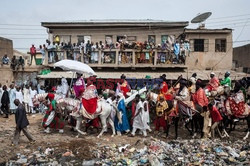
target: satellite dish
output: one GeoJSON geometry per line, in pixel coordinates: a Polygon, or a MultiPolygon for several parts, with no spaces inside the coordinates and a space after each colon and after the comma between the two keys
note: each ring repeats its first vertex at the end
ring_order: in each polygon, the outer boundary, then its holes
{"type": "Polygon", "coordinates": [[[212,12],[205,12],[207,13],[200,14],[191,20],[191,23],[199,23],[203,22],[212,15],[212,12]]]}

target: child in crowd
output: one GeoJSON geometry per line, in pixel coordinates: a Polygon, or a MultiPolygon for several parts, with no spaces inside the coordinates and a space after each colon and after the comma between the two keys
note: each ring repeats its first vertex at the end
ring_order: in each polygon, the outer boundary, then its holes
{"type": "Polygon", "coordinates": [[[203,133],[203,138],[207,138],[211,137],[211,127],[212,121],[210,116],[210,112],[208,111],[207,106],[204,106],[203,109],[203,113],[202,111],[201,116],[205,117],[204,118],[203,132],[204,134],[203,133]]]}

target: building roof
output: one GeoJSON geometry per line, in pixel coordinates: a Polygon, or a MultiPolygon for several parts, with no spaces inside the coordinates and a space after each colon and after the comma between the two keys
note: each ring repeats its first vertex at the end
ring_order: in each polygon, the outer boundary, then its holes
{"type": "Polygon", "coordinates": [[[80,20],[74,21],[54,22],[43,22],[40,24],[44,27],[50,28],[55,27],[89,27],[96,26],[94,27],[103,26],[139,26],[137,27],[143,26],[147,26],[174,27],[184,27],[188,26],[189,21],[180,21],[176,22],[163,20],[143,19],[139,20],[131,19],[105,19],[103,20],[80,20]]]}
{"type": "Polygon", "coordinates": [[[225,28],[223,29],[208,29],[204,28],[200,29],[199,28],[195,29],[185,29],[185,33],[232,33],[232,29],[225,28]]]}
{"type": "MultiPolygon", "coordinates": [[[[132,79],[134,78],[139,79],[143,79],[147,77],[145,76],[150,76],[152,79],[157,78],[159,78],[162,74],[166,74],[168,79],[176,80],[181,74],[183,77],[184,78],[190,78],[193,73],[197,73],[197,78],[199,78],[203,80],[209,80],[211,71],[202,71],[202,72],[199,70],[189,70],[191,71],[181,72],[96,72],[97,76],[97,78],[108,79],[108,78],[119,79],[122,74],[124,74],[125,75],[127,79],[132,79]]],[[[56,78],[63,78],[61,77],[68,78],[72,78],[73,74],[73,72],[59,71],[52,71],[52,72],[45,75],[38,75],[38,77],[43,79],[56,78]]],[[[232,80],[238,80],[244,77],[249,77],[250,75],[250,74],[242,73],[240,72],[230,71],[232,80]]],[[[217,77],[221,78],[225,77],[224,76],[225,71],[213,71],[216,75],[217,77]]]]}
{"type": "Polygon", "coordinates": [[[11,41],[13,40],[9,39],[3,37],[0,37],[0,40],[5,40],[10,41],[13,42],[11,41]]]}

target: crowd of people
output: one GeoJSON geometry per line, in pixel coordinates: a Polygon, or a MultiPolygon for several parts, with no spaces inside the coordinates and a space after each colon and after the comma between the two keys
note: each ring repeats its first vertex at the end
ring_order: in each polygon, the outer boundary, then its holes
{"type": "Polygon", "coordinates": [[[190,50],[189,41],[183,38],[177,40],[174,36],[170,35],[166,40],[162,41],[162,43],[157,45],[154,40],[147,41],[143,42],[135,41],[128,41],[126,35],[115,42],[109,41],[105,41],[105,44],[103,41],[95,42],[89,40],[87,41],[83,40],[72,44],[71,42],[65,43],[56,38],[53,42],[47,40],[46,44],[40,45],[37,49],[34,45],[30,48],[31,64],[34,57],[36,59],[37,50],[42,54],[42,65],[45,58],[45,52],[48,51],[48,63],[52,63],[56,62],[65,58],[75,60],[81,61],[81,55],[84,63],[98,63],[99,57],[101,56],[102,62],[103,63],[115,63],[115,52],[112,52],[112,49],[119,49],[120,51],[118,56],[118,60],[119,64],[132,63],[132,52],[126,52],[126,49],[133,49],[137,50],[135,55],[136,63],[154,63],[154,56],[157,56],[157,63],[185,63],[185,57],[189,55],[190,50]],[[156,49],[159,51],[157,55],[153,55],[155,54],[154,50],[156,49]],[[100,55],[98,54],[100,49],[102,51],[100,55]],[[111,50],[109,51],[103,51],[104,50],[111,50]]]}
{"type": "MultiPolygon", "coordinates": [[[[222,112],[215,103],[209,101],[208,97],[210,92],[218,90],[219,86],[223,86],[225,90],[224,94],[229,96],[232,89],[232,85],[230,77],[230,72],[226,72],[223,80],[219,81],[214,72],[210,74],[211,79],[207,85],[204,85],[200,79],[197,79],[197,75],[195,72],[189,80],[184,79],[180,76],[178,79],[176,84],[171,87],[168,83],[165,74],[161,76],[162,82],[159,90],[157,90],[157,97],[155,103],[151,95],[147,93],[136,94],[135,99],[125,104],[127,98],[131,96],[131,88],[124,75],[121,76],[121,82],[118,82],[115,91],[110,90],[108,93],[103,92],[98,95],[93,76],[89,77],[86,84],[81,74],[77,74],[77,78],[71,90],[66,79],[63,77],[60,84],[50,90],[46,96],[45,101],[41,101],[37,106],[33,101],[33,100],[37,94],[45,94],[44,88],[39,85],[36,87],[31,84],[20,87],[11,84],[9,87],[0,85],[1,103],[1,111],[5,114],[4,118],[8,118],[9,113],[16,113],[20,106],[26,113],[33,113],[40,112],[45,114],[43,121],[43,127],[45,128],[45,132],[50,133],[52,128],[59,130],[62,134],[65,123],[62,115],[58,112],[56,94],[60,99],[70,97],[68,94],[71,92],[75,99],[80,101],[83,104],[79,107],[84,107],[90,115],[94,114],[98,108],[97,101],[101,99],[107,100],[107,102],[117,107],[118,113],[114,111],[111,115],[115,125],[115,129],[118,135],[122,135],[124,133],[130,133],[129,136],[134,137],[138,129],[143,136],[147,136],[147,132],[152,132],[152,127],[151,123],[153,122],[155,132],[158,133],[163,127],[163,131],[166,131],[168,136],[168,129],[173,117],[177,116],[176,107],[174,104],[174,100],[182,101],[188,106],[193,107],[197,111],[202,118],[202,124],[200,124],[202,135],[205,138],[209,137],[214,138],[215,136],[215,131],[217,131],[220,137],[223,137],[218,127],[223,118],[222,112]],[[50,119],[52,113],[56,114],[50,119]]],[[[94,119],[86,119],[86,130],[90,125],[98,129],[100,126],[98,117],[94,119]]],[[[234,89],[235,94],[243,90],[242,85],[237,84],[234,89]]],[[[67,119],[73,127],[76,123],[73,117],[67,119]]],[[[29,140],[34,140],[29,135],[28,136],[29,140]]],[[[245,95],[244,101],[246,101],[247,96],[245,95]]]]}

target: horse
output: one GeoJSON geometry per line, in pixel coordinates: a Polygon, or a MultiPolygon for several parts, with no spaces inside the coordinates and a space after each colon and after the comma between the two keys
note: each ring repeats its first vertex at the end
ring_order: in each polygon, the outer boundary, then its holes
{"type": "MultiPolygon", "coordinates": [[[[97,136],[98,138],[102,136],[105,131],[107,131],[107,120],[111,126],[113,134],[112,133],[112,138],[115,134],[115,132],[114,123],[110,116],[111,112],[113,108],[117,111],[118,111],[116,107],[116,106],[113,105],[108,103],[103,99],[99,99],[97,103],[98,106],[97,109],[96,113],[92,114],[92,115],[88,113],[85,109],[81,104],[81,101],[77,100],[78,99],[66,98],[61,98],[56,100],[57,104],[57,108],[60,110],[67,110],[67,112],[71,112],[71,115],[76,118],[77,123],[76,124],[76,129],[78,133],[85,135],[86,133],[80,130],[80,126],[83,119],[83,117],[90,119],[93,119],[97,117],[100,117],[102,126],[102,129],[99,135],[97,136]]],[[[40,94],[42,95],[35,96],[35,99],[37,99],[32,101],[36,102],[40,102],[46,98],[47,94],[40,94]]]]}
{"type": "MultiPolygon", "coordinates": [[[[168,136],[170,127],[170,122],[173,121],[175,126],[175,137],[177,140],[178,136],[178,127],[179,121],[180,119],[184,119],[185,123],[185,128],[189,131],[192,136],[193,134],[193,120],[198,120],[195,115],[196,115],[197,111],[193,108],[195,107],[191,107],[187,104],[180,100],[173,100],[173,102],[172,103],[168,103],[169,107],[167,111],[168,116],[167,125],[166,135],[168,136]],[[188,127],[188,124],[191,123],[192,125],[192,127],[191,131],[188,127]]],[[[152,92],[148,92],[149,102],[149,103],[154,105],[158,102],[157,101],[158,94],[152,92]]],[[[201,130],[202,132],[202,129],[201,130]]]]}
{"type": "MultiPolygon", "coordinates": [[[[247,133],[245,137],[243,137],[243,140],[246,140],[248,137],[250,133],[250,108],[248,104],[244,102],[243,104],[244,97],[242,92],[240,91],[236,94],[232,95],[227,98],[226,98],[222,96],[221,97],[219,101],[215,101],[215,103],[217,103],[218,108],[221,110],[222,114],[226,117],[226,121],[223,121],[227,124],[230,123],[230,131],[232,131],[232,125],[235,119],[245,119],[247,122],[248,128],[247,133]]],[[[234,127],[235,129],[235,126],[234,127]]]]}

